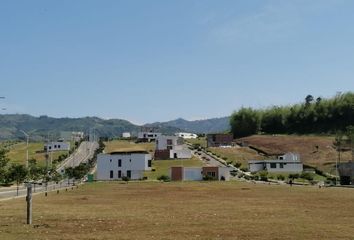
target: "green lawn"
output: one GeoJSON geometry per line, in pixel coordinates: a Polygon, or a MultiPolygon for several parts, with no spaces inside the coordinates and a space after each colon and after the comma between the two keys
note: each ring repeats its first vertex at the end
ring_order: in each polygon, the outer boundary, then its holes
{"type": "MultiPolygon", "coordinates": [[[[9,153],[7,155],[11,162],[17,163],[20,164],[26,164],[26,151],[27,147],[25,142],[21,142],[11,146],[9,149],[9,153]]],[[[29,159],[34,158],[36,159],[38,164],[41,165],[45,165],[45,152],[37,152],[43,150],[43,147],[44,143],[42,142],[37,142],[33,143],[29,143],[29,159]]],[[[59,151],[57,152],[53,152],[53,161],[57,159],[61,154],[68,153],[68,151],[59,151]]]]}

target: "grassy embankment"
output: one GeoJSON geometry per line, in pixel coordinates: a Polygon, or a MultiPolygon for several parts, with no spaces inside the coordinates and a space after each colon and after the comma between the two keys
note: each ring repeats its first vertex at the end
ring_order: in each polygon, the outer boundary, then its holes
{"type": "MultiPolygon", "coordinates": [[[[26,152],[27,146],[25,142],[20,142],[9,147],[9,151],[7,155],[11,162],[21,164],[26,164],[26,152]]],[[[45,152],[43,152],[43,147],[44,143],[42,142],[36,142],[34,143],[29,143],[29,159],[33,158],[36,159],[38,164],[44,166],[45,164],[45,152]]],[[[60,155],[69,153],[67,152],[69,151],[56,151],[58,152],[53,152],[53,161],[57,159],[60,155]]],[[[71,147],[73,147],[73,144],[71,144],[71,147]]]]}
{"type": "Polygon", "coordinates": [[[117,182],[87,184],[74,191],[50,194],[47,198],[42,195],[35,196],[33,202],[33,220],[34,226],[25,226],[25,203],[23,199],[19,199],[7,202],[0,202],[0,239],[14,240],[19,239],[50,239],[54,240],[59,239],[95,239],[99,240],[120,239],[252,239],[352,239],[354,235],[353,223],[354,219],[354,193],[353,189],[333,188],[297,187],[261,185],[233,182],[198,182],[176,183],[157,183],[145,182],[124,184],[117,182]]]}
{"type": "MultiPolygon", "coordinates": [[[[198,159],[193,157],[192,159],[174,160],[156,160],[152,161],[152,165],[153,171],[144,173],[149,180],[153,180],[157,179],[160,175],[169,175],[169,171],[170,167],[175,166],[195,167],[202,166],[203,163],[198,159]]],[[[118,150],[144,150],[148,152],[153,155],[155,148],[155,143],[141,143],[137,144],[133,142],[124,140],[115,140],[113,141],[105,142],[106,147],[105,148],[105,152],[110,152],[118,150]]]]}

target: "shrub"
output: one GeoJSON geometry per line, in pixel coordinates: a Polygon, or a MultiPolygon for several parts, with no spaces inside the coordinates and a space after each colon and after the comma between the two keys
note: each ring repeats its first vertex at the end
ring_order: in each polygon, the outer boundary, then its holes
{"type": "Polygon", "coordinates": [[[248,172],[250,170],[246,167],[243,167],[239,169],[244,172],[248,172]]]}
{"type": "Polygon", "coordinates": [[[314,178],[312,174],[310,173],[305,173],[307,172],[303,173],[302,173],[300,177],[309,181],[312,181],[314,178]]]}
{"type": "Polygon", "coordinates": [[[287,178],[292,179],[297,179],[301,176],[298,174],[289,174],[289,177],[287,178]]]}
{"type": "Polygon", "coordinates": [[[238,162],[237,162],[235,164],[234,162],[234,166],[237,168],[240,168],[242,164],[238,162]]]}
{"type": "Polygon", "coordinates": [[[268,172],[266,171],[262,171],[258,173],[259,177],[261,181],[268,181],[268,172]]]}
{"type": "Polygon", "coordinates": [[[158,177],[157,180],[165,182],[169,182],[170,181],[170,177],[166,175],[162,175],[158,177]]]}
{"type": "MultiPolygon", "coordinates": [[[[226,157],[222,157],[222,159],[226,161],[227,160],[229,159],[226,157]]],[[[230,163],[232,163],[231,161],[230,163]]]]}
{"type": "Polygon", "coordinates": [[[126,176],[123,176],[122,179],[123,181],[128,182],[130,181],[130,178],[126,176]]]}
{"type": "Polygon", "coordinates": [[[277,179],[281,181],[284,181],[285,180],[285,176],[284,176],[280,174],[278,176],[277,174],[277,179]]]}
{"type": "Polygon", "coordinates": [[[217,179],[218,178],[208,175],[204,175],[203,178],[204,181],[216,181],[217,179]]]}

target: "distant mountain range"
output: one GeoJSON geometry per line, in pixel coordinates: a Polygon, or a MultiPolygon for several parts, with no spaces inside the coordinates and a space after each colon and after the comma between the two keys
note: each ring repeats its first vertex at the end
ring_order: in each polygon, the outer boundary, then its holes
{"type": "Polygon", "coordinates": [[[94,128],[99,136],[110,137],[120,137],[123,132],[131,132],[134,136],[140,131],[141,127],[152,127],[165,134],[172,134],[179,131],[198,133],[225,132],[229,130],[229,117],[194,121],[189,121],[182,119],[166,122],[148,124],[141,126],[135,125],[128,121],[120,119],[112,119],[106,120],[96,117],[72,118],[54,118],[46,116],[35,117],[30,115],[22,114],[8,114],[4,115],[0,115],[0,140],[18,139],[25,138],[21,130],[29,133],[34,140],[41,140],[47,138],[48,135],[55,137],[59,136],[61,131],[79,131],[88,132],[90,128],[94,128]]]}

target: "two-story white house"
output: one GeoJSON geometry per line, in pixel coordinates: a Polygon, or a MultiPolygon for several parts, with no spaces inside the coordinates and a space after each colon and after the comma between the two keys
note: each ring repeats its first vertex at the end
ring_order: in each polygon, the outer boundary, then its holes
{"type": "Polygon", "coordinates": [[[249,164],[249,171],[252,172],[257,172],[265,170],[271,173],[301,173],[303,170],[303,165],[300,159],[300,158],[299,154],[293,153],[288,153],[286,154],[277,158],[279,159],[273,160],[253,160],[248,162],[249,164]]]}
{"type": "Polygon", "coordinates": [[[147,151],[142,150],[140,151],[117,151],[106,154],[99,154],[97,157],[97,180],[121,180],[124,176],[134,180],[144,179],[144,171],[151,171],[151,156],[147,151]]]}
{"type": "Polygon", "coordinates": [[[138,134],[137,141],[140,142],[150,142],[157,141],[155,140],[163,134],[156,132],[139,132],[138,134]]]}
{"type": "Polygon", "coordinates": [[[191,150],[188,149],[184,143],[184,139],[180,137],[174,136],[167,136],[161,135],[161,136],[157,138],[156,142],[155,159],[164,159],[162,160],[171,159],[188,159],[192,157],[192,155],[191,150]]]}

